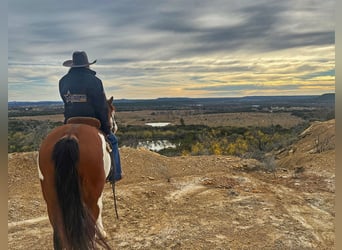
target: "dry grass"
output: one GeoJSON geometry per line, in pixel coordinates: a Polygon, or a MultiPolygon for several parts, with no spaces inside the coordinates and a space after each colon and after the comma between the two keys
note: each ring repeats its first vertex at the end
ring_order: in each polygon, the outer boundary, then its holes
{"type": "MultiPolygon", "coordinates": [[[[178,110],[167,111],[149,110],[142,111],[116,112],[116,119],[119,126],[136,125],[144,125],[148,122],[169,122],[175,125],[181,125],[181,119],[183,119],[185,125],[205,125],[214,127],[219,126],[232,126],[241,127],[254,126],[267,127],[273,125],[279,125],[285,128],[291,128],[303,122],[301,118],[294,116],[289,113],[264,113],[254,112],[232,113],[204,114],[199,114],[192,111],[178,110]]],[[[33,120],[63,121],[63,114],[58,115],[38,116],[17,117],[14,119],[33,120]]]]}

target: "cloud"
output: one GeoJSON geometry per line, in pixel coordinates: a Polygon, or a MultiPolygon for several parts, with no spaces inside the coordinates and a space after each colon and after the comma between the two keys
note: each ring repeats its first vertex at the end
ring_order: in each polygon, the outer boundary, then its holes
{"type": "MultiPolygon", "coordinates": [[[[202,84],[208,87],[215,83],[241,83],[253,87],[255,81],[265,84],[282,78],[284,87],[288,81],[295,81],[297,85],[300,78],[306,84],[321,72],[327,72],[334,69],[334,22],[332,13],[334,9],[334,1],[302,0],[279,1],[273,0],[249,1],[215,0],[163,1],[151,0],[142,2],[137,0],[120,1],[63,0],[54,2],[41,0],[24,1],[20,0],[12,0],[8,3],[9,65],[9,99],[20,98],[35,98],[34,91],[38,82],[43,86],[55,86],[61,76],[68,70],[60,65],[65,60],[70,59],[74,50],[85,50],[90,60],[97,59],[98,63],[94,67],[99,77],[104,79],[105,89],[117,91],[121,98],[128,96],[139,98],[139,93],[144,90],[149,97],[158,97],[157,89],[161,96],[174,95],[200,95],[200,92],[180,92],[191,89],[194,84],[202,84]],[[148,88],[154,88],[153,92],[148,93],[148,88]]],[[[52,98],[51,94],[55,89],[44,88],[46,98],[52,98]]]]}
{"type": "Polygon", "coordinates": [[[317,72],[311,73],[302,77],[302,78],[308,80],[306,79],[311,79],[319,77],[328,76],[333,76],[334,78],[335,74],[335,69],[330,70],[321,72],[317,72]]]}
{"type": "MultiPolygon", "coordinates": [[[[286,90],[290,90],[294,91],[302,89],[315,88],[327,87],[327,85],[323,84],[316,83],[312,83],[310,84],[302,85],[294,84],[280,85],[258,84],[251,84],[229,85],[218,85],[190,88],[185,88],[185,90],[202,90],[210,92],[210,91],[217,92],[239,91],[241,92],[244,91],[248,90],[253,91],[258,91],[271,90],[275,92],[280,91],[286,90]]],[[[334,87],[334,84],[329,84],[328,88],[329,87],[334,87]]]]}

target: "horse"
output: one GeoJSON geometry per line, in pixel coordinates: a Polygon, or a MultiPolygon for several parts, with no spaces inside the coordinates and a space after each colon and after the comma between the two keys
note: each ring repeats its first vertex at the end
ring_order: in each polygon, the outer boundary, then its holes
{"type": "MultiPolygon", "coordinates": [[[[65,124],[55,128],[47,135],[41,144],[38,156],[38,171],[43,197],[46,203],[49,220],[53,230],[53,243],[54,249],[74,249],[80,250],[95,249],[97,243],[106,249],[111,249],[105,239],[106,235],[102,221],[102,205],[103,190],[106,182],[106,178],[109,173],[111,164],[111,157],[108,148],[108,144],[103,133],[99,130],[100,126],[99,120],[92,118],[83,119],[76,117],[65,124]]],[[[114,114],[113,97],[107,100],[108,108],[108,119],[113,130],[115,126],[114,114]]]]}

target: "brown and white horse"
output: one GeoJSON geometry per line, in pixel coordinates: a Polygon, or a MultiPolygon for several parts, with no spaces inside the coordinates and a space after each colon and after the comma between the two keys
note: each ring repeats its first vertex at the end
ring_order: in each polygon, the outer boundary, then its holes
{"type": "MultiPolygon", "coordinates": [[[[38,165],[39,176],[43,195],[47,205],[47,210],[50,222],[53,229],[53,237],[54,249],[75,249],[79,250],[92,249],[96,249],[96,242],[106,249],[111,249],[104,239],[106,235],[102,222],[102,201],[103,191],[107,176],[109,172],[111,163],[111,158],[110,154],[107,150],[107,143],[104,134],[97,128],[93,126],[76,122],[60,126],[51,131],[43,141],[39,150],[38,165]]],[[[109,109],[108,118],[114,126],[113,116],[114,108],[112,104],[113,96],[107,101],[109,109]]]]}

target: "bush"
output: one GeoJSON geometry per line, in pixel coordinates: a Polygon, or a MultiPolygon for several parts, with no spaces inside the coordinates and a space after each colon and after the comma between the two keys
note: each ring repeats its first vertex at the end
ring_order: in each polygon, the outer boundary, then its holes
{"type": "Polygon", "coordinates": [[[8,127],[8,153],[17,152],[23,152],[34,151],[38,150],[40,145],[42,141],[48,133],[54,128],[64,123],[60,122],[40,121],[34,120],[9,120],[8,127]]]}

